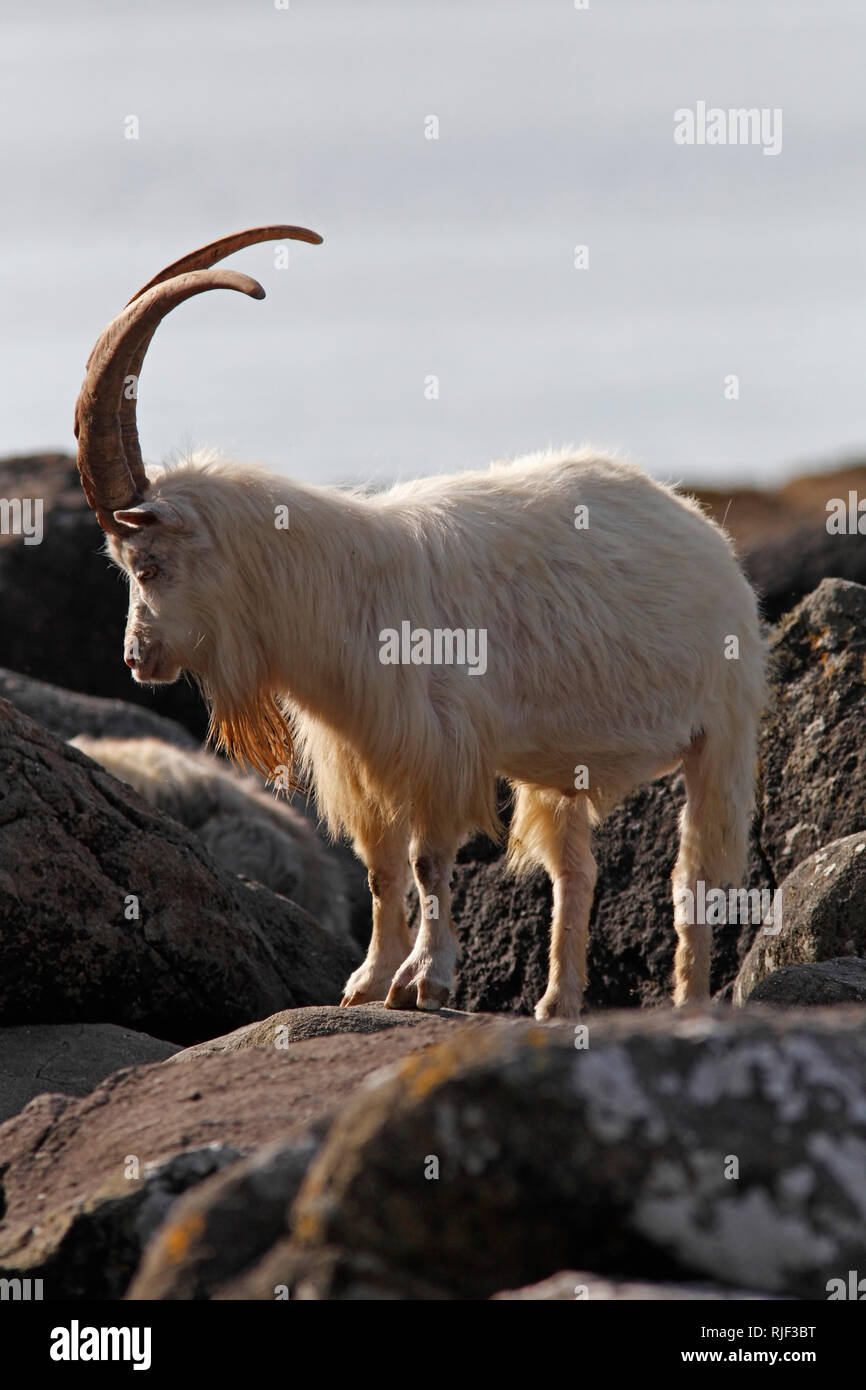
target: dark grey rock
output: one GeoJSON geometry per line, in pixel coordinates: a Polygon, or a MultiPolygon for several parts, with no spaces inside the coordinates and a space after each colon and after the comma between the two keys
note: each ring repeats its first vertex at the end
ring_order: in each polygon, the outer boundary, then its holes
{"type": "Polygon", "coordinates": [[[791,1006],[817,1006],[855,1002],[866,1003],[866,959],[841,957],[830,961],[784,967],[762,978],[751,992],[748,1002],[757,1002],[791,1006]]]}
{"type": "Polygon", "coordinates": [[[38,1024],[0,1028],[0,1122],[17,1113],[34,1097],[47,1092],[72,1096],[85,1096],[110,1075],[122,1067],[165,1060],[180,1050],[175,1045],[113,1024],[38,1024]]]}
{"type": "Polygon", "coordinates": [[[779,886],[780,922],[759,931],[738,975],[734,988],[734,1003],[743,1003],[765,977],[787,966],[797,966],[847,957],[866,956],[866,832],[859,832],[826,845],[799,864],[779,886]]]}
{"type": "Polygon", "coordinates": [[[176,1042],[196,1042],[287,1006],[336,1002],[354,957],[291,901],[220,871],[197,839],[179,824],[145,805],[132,790],[0,699],[0,1011],[4,1023],[112,1022],[176,1042]]]}
{"type": "Polygon", "coordinates": [[[395,1291],[421,1279],[458,1297],[480,1298],[535,1282],[560,1269],[581,1268],[640,1282],[700,1282],[810,1299],[826,1299],[828,1282],[862,1265],[866,1246],[866,1007],[786,1011],[756,1007],[751,1010],[608,1015],[590,1022],[586,1048],[576,1048],[565,1030],[520,1023],[464,1035],[411,1059],[364,1091],[335,1121],[292,1209],[292,1237],[233,1286],[231,1296],[273,1298],[273,1285],[311,1286],[313,1297],[353,1296],[334,1251],[375,1263],[395,1291]]]}
{"type": "Polygon", "coordinates": [[[107,699],[78,693],[5,669],[0,669],[0,697],[7,699],[21,711],[63,739],[84,735],[92,737],[135,738],[154,737],[181,749],[195,750],[198,742],[183,726],[150,710],[120,699],[107,699]]]}

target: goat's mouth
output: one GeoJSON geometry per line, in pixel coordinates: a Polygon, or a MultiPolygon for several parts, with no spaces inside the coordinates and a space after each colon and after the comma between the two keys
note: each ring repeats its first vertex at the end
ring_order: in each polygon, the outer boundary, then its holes
{"type": "Polygon", "coordinates": [[[166,654],[161,644],[155,644],[131,665],[131,673],[137,684],[172,684],[179,678],[182,668],[166,654]]]}

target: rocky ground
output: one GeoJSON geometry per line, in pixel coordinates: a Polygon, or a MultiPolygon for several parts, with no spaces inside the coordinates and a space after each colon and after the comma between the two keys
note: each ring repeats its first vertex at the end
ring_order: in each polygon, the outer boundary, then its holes
{"type": "MultiPolygon", "coordinates": [[[[118,657],[126,593],[105,560],[69,460],[58,457],[0,463],[0,495],[45,497],[45,541],[37,548],[0,536],[0,1183],[0,1278],[42,1278],[46,1299],[826,1299],[829,1282],[866,1269],[866,857],[866,536],[828,537],[824,501],[866,483],[863,469],[800,481],[774,494],[736,493],[728,519],[772,623],[773,697],[761,735],[761,782],[747,885],[782,905],[772,920],[716,931],[711,1010],[674,1013],[667,1004],[674,945],[668,884],[683,788],[677,775],[646,786],[612,815],[597,837],[599,879],[591,931],[589,1008],[583,1025],[536,1025],[527,1015],[544,988],[550,897],[542,875],[515,884],[497,847],[479,838],[462,848],[453,884],[462,955],[454,1006],[434,1016],[335,1006],[369,928],[363,869],[340,847],[317,846],[351,908],[352,939],[336,936],[273,887],[236,873],[196,834],[67,743],[72,736],[156,738],[182,749],[197,748],[203,725],[197,695],[182,685],[156,696],[132,686],[118,657]]],[[[704,497],[721,518],[731,498],[704,497]]]]}

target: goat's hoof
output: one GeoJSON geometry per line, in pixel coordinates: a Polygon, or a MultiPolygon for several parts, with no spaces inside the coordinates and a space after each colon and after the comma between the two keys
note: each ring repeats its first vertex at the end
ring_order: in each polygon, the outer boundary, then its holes
{"type": "Polygon", "coordinates": [[[385,1005],[386,1009],[409,1010],[417,1009],[428,1012],[438,1012],[446,1002],[450,991],[448,986],[421,978],[412,980],[407,984],[392,983],[385,1005]]]}
{"type": "Polygon", "coordinates": [[[344,985],[341,1007],[351,1007],[357,1005],[384,1001],[389,991],[394,973],[394,967],[379,960],[366,961],[351,974],[344,985]]]}
{"type": "Polygon", "coordinates": [[[418,1009],[430,1012],[438,1012],[447,1001],[449,993],[447,986],[430,981],[419,980],[417,988],[417,1005],[418,1009]]]}
{"type": "Polygon", "coordinates": [[[385,1001],[385,1008],[399,1010],[411,1010],[416,1007],[417,993],[417,986],[412,982],[406,986],[392,984],[385,1001]]]}
{"type": "Polygon", "coordinates": [[[560,1020],[579,1020],[581,1012],[581,1002],[579,998],[548,991],[537,1003],[534,1012],[535,1021],[560,1020]]]}

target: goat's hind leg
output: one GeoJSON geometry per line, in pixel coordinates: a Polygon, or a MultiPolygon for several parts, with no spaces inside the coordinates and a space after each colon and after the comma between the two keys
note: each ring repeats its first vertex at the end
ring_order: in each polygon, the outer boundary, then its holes
{"type": "Polygon", "coordinates": [[[544,994],[534,1009],[538,1020],[557,1018],[574,1019],[579,1018],[585,989],[588,928],[597,875],[596,863],[592,852],[588,802],[584,796],[568,797],[551,790],[521,785],[517,788],[510,859],[519,870],[541,863],[552,880],[553,898],[548,983],[544,994]]]}
{"type": "Polygon", "coordinates": [[[703,734],[695,737],[682,758],[688,798],[680,815],[680,847],[672,878],[676,936],[674,1004],[678,1006],[704,1002],[710,998],[711,925],[696,920],[700,886],[703,882],[705,892],[740,882],[746,866],[754,777],[753,742],[745,736],[736,741],[710,738],[703,734]]]}
{"type": "Polygon", "coordinates": [[[365,960],[353,973],[345,985],[342,1007],[385,999],[395,972],[411,950],[411,938],[405,917],[405,897],[409,879],[408,852],[409,833],[405,826],[381,830],[378,838],[368,835],[354,839],[356,851],[368,868],[368,877],[372,898],[372,935],[365,960]]]}

